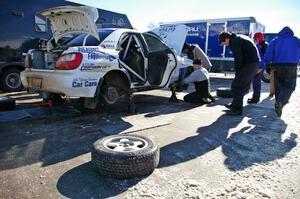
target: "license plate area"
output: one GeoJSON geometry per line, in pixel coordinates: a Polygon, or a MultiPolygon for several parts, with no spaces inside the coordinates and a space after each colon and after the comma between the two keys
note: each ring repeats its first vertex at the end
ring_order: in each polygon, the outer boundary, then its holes
{"type": "Polygon", "coordinates": [[[29,87],[36,90],[40,90],[42,87],[42,79],[40,78],[29,78],[28,81],[29,87]]]}

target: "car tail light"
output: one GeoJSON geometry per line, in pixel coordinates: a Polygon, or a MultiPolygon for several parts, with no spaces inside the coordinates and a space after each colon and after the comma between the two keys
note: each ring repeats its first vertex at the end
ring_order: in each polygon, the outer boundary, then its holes
{"type": "Polygon", "coordinates": [[[25,61],[24,59],[24,64],[25,68],[30,68],[31,67],[30,64],[31,55],[30,54],[26,54],[25,61]]]}
{"type": "Polygon", "coordinates": [[[75,69],[80,65],[82,61],[82,57],[83,57],[81,53],[74,52],[76,53],[72,53],[66,54],[60,57],[56,63],[56,68],[60,70],[71,70],[75,69]]]}

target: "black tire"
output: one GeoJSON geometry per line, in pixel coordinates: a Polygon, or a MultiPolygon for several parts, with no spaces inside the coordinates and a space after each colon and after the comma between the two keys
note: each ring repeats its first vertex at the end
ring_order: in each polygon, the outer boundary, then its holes
{"type": "Polygon", "coordinates": [[[14,110],[15,108],[15,100],[9,97],[0,97],[0,111],[5,111],[14,110]]]}
{"type": "Polygon", "coordinates": [[[6,92],[12,92],[19,91],[23,90],[23,86],[21,81],[20,74],[21,70],[17,68],[13,67],[9,67],[11,68],[4,69],[1,73],[0,78],[1,85],[1,89],[6,92]]]}
{"type": "Polygon", "coordinates": [[[98,140],[93,144],[92,148],[91,157],[91,161],[94,168],[102,175],[107,176],[112,178],[123,179],[145,176],[151,174],[158,165],[159,161],[159,148],[157,144],[150,139],[144,136],[136,135],[113,135],[98,140]]]}
{"type": "Polygon", "coordinates": [[[264,70],[262,76],[262,81],[266,83],[270,83],[270,73],[266,70],[264,70]]]}
{"type": "Polygon", "coordinates": [[[233,94],[230,88],[218,88],[216,92],[216,95],[220,97],[228,98],[232,98],[233,96],[233,94]]]}

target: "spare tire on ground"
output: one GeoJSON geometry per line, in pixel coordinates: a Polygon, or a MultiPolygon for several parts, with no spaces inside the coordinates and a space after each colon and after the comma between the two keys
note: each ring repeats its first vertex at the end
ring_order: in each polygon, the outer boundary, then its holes
{"type": "Polygon", "coordinates": [[[230,88],[222,87],[223,88],[218,88],[216,92],[216,95],[220,97],[231,98],[233,97],[233,94],[230,88]]]}
{"type": "Polygon", "coordinates": [[[91,161],[94,168],[102,175],[114,178],[123,179],[145,176],[151,174],[158,165],[159,161],[159,146],[154,142],[150,139],[144,136],[136,135],[113,135],[98,140],[93,144],[91,154],[91,161]]]}
{"type": "Polygon", "coordinates": [[[0,111],[5,111],[14,110],[15,108],[15,100],[9,97],[5,97],[7,96],[3,97],[0,97],[0,111]]]}

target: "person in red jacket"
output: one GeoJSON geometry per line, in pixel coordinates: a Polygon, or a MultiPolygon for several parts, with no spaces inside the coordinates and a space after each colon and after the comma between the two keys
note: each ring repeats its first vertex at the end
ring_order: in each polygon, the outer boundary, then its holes
{"type": "Polygon", "coordinates": [[[261,83],[263,72],[265,68],[264,55],[267,49],[268,44],[264,39],[264,37],[262,33],[260,32],[256,32],[258,33],[255,33],[253,38],[257,48],[258,49],[261,60],[261,61],[258,68],[257,67],[256,73],[252,81],[253,91],[253,93],[252,98],[248,99],[247,103],[258,103],[260,100],[261,87],[261,83]]]}

